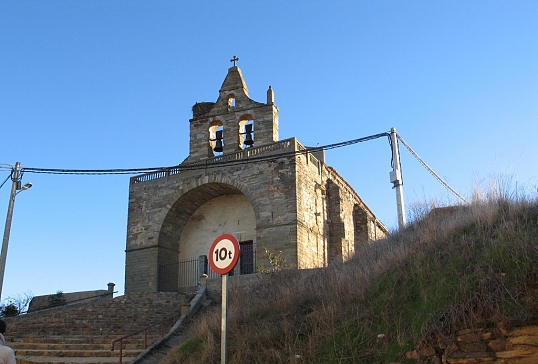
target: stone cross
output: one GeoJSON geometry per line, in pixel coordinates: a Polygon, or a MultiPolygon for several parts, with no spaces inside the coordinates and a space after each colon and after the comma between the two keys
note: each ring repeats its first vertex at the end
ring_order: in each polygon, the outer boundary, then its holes
{"type": "Polygon", "coordinates": [[[234,55],[232,59],[231,58],[230,62],[233,62],[233,66],[236,67],[236,62],[240,60],[239,59],[238,57],[234,55]]]}

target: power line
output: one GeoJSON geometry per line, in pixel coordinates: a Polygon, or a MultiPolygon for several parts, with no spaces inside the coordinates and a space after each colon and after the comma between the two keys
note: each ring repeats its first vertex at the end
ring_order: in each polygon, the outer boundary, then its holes
{"type": "Polygon", "coordinates": [[[398,133],[397,137],[402,143],[419,162],[446,188],[462,201],[466,203],[468,203],[468,202],[452,188],[425,163],[418,155],[403,139],[398,133]]]}
{"type": "Polygon", "coordinates": [[[97,175],[124,174],[133,174],[148,173],[171,169],[188,170],[194,170],[233,165],[238,165],[293,156],[308,153],[338,148],[383,137],[390,137],[390,133],[380,133],[365,137],[327,145],[316,147],[308,147],[304,150],[265,155],[235,160],[221,160],[217,157],[210,161],[198,162],[189,164],[164,167],[133,168],[129,169],[63,169],[45,168],[26,167],[21,170],[28,173],[57,174],[74,174],[97,175]]]}
{"type": "Polygon", "coordinates": [[[86,170],[78,169],[66,169],[44,168],[26,167],[23,168],[24,172],[30,173],[53,174],[72,174],[95,175],[100,175],[123,174],[129,174],[148,173],[170,168],[174,167],[157,167],[143,168],[121,169],[90,169],[86,170]]]}
{"type": "Polygon", "coordinates": [[[0,189],[3,187],[6,182],[10,179],[11,175],[10,173],[5,180],[4,180],[0,186],[0,189]]]}
{"type": "MultiPolygon", "coordinates": [[[[174,169],[181,171],[213,168],[234,165],[238,165],[269,160],[275,160],[279,158],[289,157],[303,154],[339,148],[380,138],[387,137],[392,151],[393,146],[388,132],[384,132],[360,138],[337,143],[314,147],[308,147],[304,150],[264,155],[234,160],[222,160],[217,157],[212,160],[181,165],[162,167],[130,168],[106,169],[71,169],[41,168],[29,167],[21,169],[21,174],[25,172],[31,173],[50,174],[70,174],[93,175],[126,175],[149,173],[174,169]]],[[[403,139],[398,133],[397,137],[416,159],[446,188],[458,198],[467,204],[468,202],[451,187],[426,164],[418,155],[403,139]]],[[[12,169],[13,166],[6,164],[0,164],[0,169],[12,169]]],[[[0,189],[9,178],[0,185],[0,189]]],[[[393,165],[393,161],[391,157],[391,166],[393,165]]]]}

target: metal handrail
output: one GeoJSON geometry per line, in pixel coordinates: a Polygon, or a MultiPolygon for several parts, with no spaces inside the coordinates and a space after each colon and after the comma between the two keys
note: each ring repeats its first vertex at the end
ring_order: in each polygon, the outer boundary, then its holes
{"type": "Polygon", "coordinates": [[[165,336],[164,335],[164,323],[172,318],[174,322],[178,319],[177,315],[166,318],[158,322],[148,326],[135,332],[121,337],[117,339],[112,340],[111,345],[111,351],[115,351],[115,345],[118,341],[120,343],[119,362],[120,364],[123,363],[123,340],[127,339],[140,333],[144,331],[144,350],[146,350],[148,345],[147,342],[147,333],[149,329],[161,324],[161,337],[165,336]]]}

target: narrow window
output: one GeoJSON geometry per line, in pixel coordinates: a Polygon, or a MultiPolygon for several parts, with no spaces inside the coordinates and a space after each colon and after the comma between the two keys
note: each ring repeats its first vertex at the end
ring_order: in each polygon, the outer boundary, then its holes
{"type": "Polygon", "coordinates": [[[245,241],[240,243],[240,274],[250,274],[255,273],[254,268],[255,264],[254,259],[254,250],[253,241],[245,241]]]}
{"type": "Polygon", "coordinates": [[[218,121],[212,125],[209,129],[209,144],[214,156],[222,155],[223,151],[224,143],[224,138],[223,131],[224,133],[222,122],[218,121]]]}
{"type": "Polygon", "coordinates": [[[233,111],[235,110],[236,102],[235,96],[231,95],[230,95],[228,99],[228,111],[233,111]]]}

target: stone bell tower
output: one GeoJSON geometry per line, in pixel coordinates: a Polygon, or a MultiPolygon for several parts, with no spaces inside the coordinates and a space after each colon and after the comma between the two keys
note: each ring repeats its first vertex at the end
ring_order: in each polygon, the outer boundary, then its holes
{"type": "Polygon", "coordinates": [[[252,147],[257,147],[278,141],[278,109],[274,102],[274,93],[270,85],[267,94],[267,100],[265,104],[251,100],[240,68],[235,65],[239,58],[235,57],[231,61],[234,65],[229,69],[226,77],[219,91],[219,96],[216,102],[205,102],[197,103],[192,107],[193,117],[190,121],[190,153],[184,163],[196,162],[209,158],[239,151],[252,147]]]}
{"type": "Polygon", "coordinates": [[[289,267],[304,269],[325,267],[336,262],[350,259],[359,245],[382,237],[388,232],[348,183],[331,167],[326,165],[323,151],[304,146],[294,137],[279,141],[278,112],[272,88],[268,89],[266,102],[257,102],[251,99],[241,71],[236,64],[238,58],[234,56],[216,101],[195,103],[190,121],[190,153],[180,165],[132,177],[130,181],[126,255],[125,292],[183,291],[197,286],[200,273],[192,264],[193,260],[201,267],[215,237],[225,233],[236,237],[240,245],[240,258],[233,275],[244,275],[258,272],[258,267],[269,267],[271,263],[267,252],[280,252],[289,267]]]}

